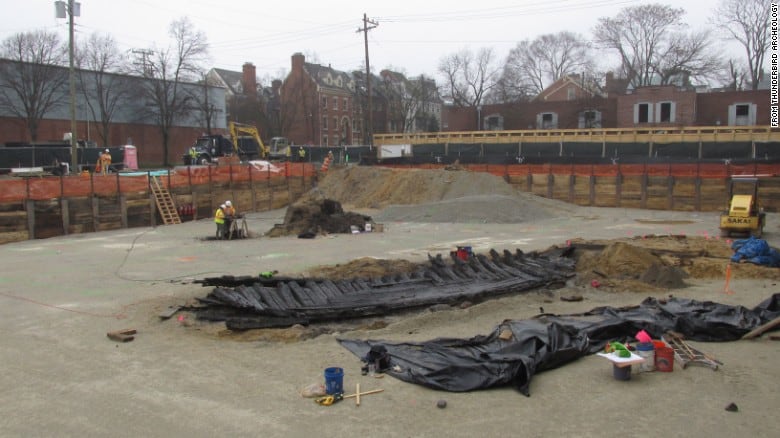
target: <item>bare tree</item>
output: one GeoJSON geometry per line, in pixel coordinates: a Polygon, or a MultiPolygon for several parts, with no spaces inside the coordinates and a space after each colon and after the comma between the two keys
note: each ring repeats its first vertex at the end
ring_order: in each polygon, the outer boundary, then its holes
{"type": "Polygon", "coordinates": [[[24,120],[31,140],[37,142],[39,124],[45,115],[67,101],[67,90],[68,70],[62,67],[67,58],[67,52],[56,34],[43,31],[34,31],[14,35],[4,40],[0,46],[0,62],[0,109],[24,120]]]}
{"type": "Polygon", "coordinates": [[[744,89],[744,85],[747,78],[747,73],[741,65],[742,65],[738,60],[730,59],[723,65],[718,78],[729,91],[740,91],[744,89]]]}
{"type": "Polygon", "coordinates": [[[568,74],[579,73],[591,75],[595,68],[590,52],[590,43],[583,37],[574,33],[564,31],[553,34],[542,35],[531,41],[527,40],[519,43],[510,51],[505,64],[502,79],[506,86],[512,89],[520,91],[519,95],[528,93],[533,94],[541,93],[549,85],[568,74]]]}
{"type": "Polygon", "coordinates": [[[711,40],[709,31],[686,33],[677,33],[670,35],[669,44],[659,50],[653,60],[655,74],[659,77],[662,84],[669,84],[677,75],[685,75],[705,81],[715,77],[722,68],[722,63],[718,56],[711,52],[711,40]]]}
{"type": "Polygon", "coordinates": [[[715,9],[713,23],[729,34],[730,38],[736,39],[744,48],[747,61],[749,79],[753,90],[757,89],[764,60],[770,46],[770,2],[763,0],[721,0],[720,5],[715,9]]]}
{"type": "Polygon", "coordinates": [[[621,62],[622,76],[627,78],[634,87],[650,85],[659,80],[661,84],[665,84],[677,74],[684,72],[699,76],[705,76],[705,70],[713,68],[712,55],[708,54],[708,35],[703,32],[686,35],[682,32],[685,26],[681,18],[686,11],[659,4],[648,4],[622,9],[615,18],[600,18],[594,32],[595,40],[606,48],[615,50],[618,54],[621,62]]]}
{"type": "Polygon", "coordinates": [[[451,97],[454,105],[462,107],[472,107],[480,105],[487,94],[496,86],[500,73],[500,68],[496,65],[494,53],[492,48],[483,48],[474,53],[466,49],[444,57],[439,64],[438,71],[444,76],[445,82],[443,86],[444,92],[451,97]]]}
{"type": "Polygon", "coordinates": [[[84,43],[78,52],[77,60],[79,68],[78,76],[80,89],[85,98],[92,120],[99,124],[100,128],[98,132],[103,145],[108,146],[110,142],[109,137],[111,124],[116,111],[123,105],[130,93],[130,84],[128,78],[120,73],[126,72],[127,66],[121,53],[113,37],[94,33],[84,43]]]}
{"type": "Polygon", "coordinates": [[[213,101],[210,91],[211,87],[215,85],[206,73],[204,73],[200,82],[202,94],[195,100],[195,106],[198,110],[203,124],[208,135],[212,135],[212,124],[219,110],[217,108],[213,101]]]}
{"type": "Polygon", "coordinates": [[[207,56],[208,44],[204,33],[195,29],[187,17],[174,21],[170,26],[169,33],[173,41],[169,48],[154,50],[149,58],[144,58],[141,73],[145,77],[143,93],[148,103],[150,115],[158,125],[163,139],[163,166],[169,166],[169,145],[171,129],[177,121],[195,108],[196,95],[187,91],[181,84],[188,82],[195,82],[200,76],[202,70],[200,66],[207,56]]]}

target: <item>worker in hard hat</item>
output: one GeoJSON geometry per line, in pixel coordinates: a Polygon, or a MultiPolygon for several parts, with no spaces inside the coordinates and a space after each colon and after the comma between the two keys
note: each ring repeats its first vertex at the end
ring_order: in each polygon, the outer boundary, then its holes
{"type": "Polygon", "coordinates": [[[225,216],[226,204],[221,204],[215,213],[214,220],[217,227],[216,235],[218,240],[221,240],[225,238],[225,216]]]}
{"type": "Polygon", "coordinates": [[[235,217],[236,215],[236,211],[231,201],[227,200],[224,204],[226,206],[226,210],[225,212],[227,217],[235,217]]]}
{"type": "Polygon", "coordinates": [[[231,200],[226,200],[224,204],[225,208],[224,209],[224,214],[225,224],[224,228],[226,237],[234,237],[230,235],[232,229],[232,225],[236,215],[236,211],[232,204],[231,200]]]}
{"type": "Polygon", "coordinates": [[[105,151],[100,155],[99,160],[101,173],[107,176],[112,160],[109,149],[105,149],[105,151]]]}

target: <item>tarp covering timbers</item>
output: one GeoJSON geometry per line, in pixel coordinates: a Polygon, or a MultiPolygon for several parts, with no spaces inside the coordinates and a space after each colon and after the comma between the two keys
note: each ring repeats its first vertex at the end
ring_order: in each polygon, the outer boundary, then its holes
{"type": "Polygon", "coordinates": [[[755,328],[774,320],[780,316],[780,292],[768,298],[753,309],[717,303],[673,298],[666,301],[648,297],[640,305],[622,308],[599,307],[585,313],[569,315],[542,315],[528,320],[506,320],[496,327],[491,334],[467,339],[441,338],[419,343],[393,343],[365,340],[340,340],[341,345],[362,359],[373,349],[385,349],[390,357],[390,367],[385,372],[401,380],[447,391],[462,392],[512,384],[523,394],[529,395],[529,385],[533,374],[559,367],[586,355],[602,351],[608,341],[631,341],[639,330],[645,330],[657,340],[668,331],[680,333],[687,339],[698,341],[733,341],[741,338],[755,328]]]}
{"type": "Polygon", "coordinates": [[[234,330],[277,327],[380,315],[402,310],[441,304],[452,304],[466,301],[475,302],[555,284],[561,284],[574,275],[574,261],[566,257],[573,247],[530,253],[491,250],[488,256],[477,254],[463,260],[452,254],[449,261],[440,256],[429,256],[429,263],[421,266],[416,272],[368,279],[360,278],[338,281],[310,278],[217,277],[204,279],[201,284],[216,286],[206,297],[198,300],[204,306],[192,308],[200,319],[225,321],[228,328],[234,330]]]}

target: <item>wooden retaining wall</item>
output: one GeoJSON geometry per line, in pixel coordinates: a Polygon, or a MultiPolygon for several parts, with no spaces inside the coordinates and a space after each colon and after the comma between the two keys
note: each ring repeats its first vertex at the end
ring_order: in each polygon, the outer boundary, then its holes
{"type": "MultiPolygon", "coordinates": [[[[504,175],[509,183],[524,191],[545,197],[584,206],[634,208],[642,209],[688,211],[723,211],[728,205],[728,179],[714,178],[664,176],[651,176],[647,175],[629,176],[622,175],[608,176],[557,174],[529,174],[527,175],[504,175]]],[[[765,210],[769,212],[780,212],[780,177],[760,177],[759,198],[765,210]]]]}
{"type": "MultiPolygon", "coordinates": [[[[138,227],[154,226],[162,224],[153,195],[148,191],[63,197],[48,199],[29,199],[0,203],[0,243],[52,237],[64,235],[138,227]]],[[[293,202],[312,187],[317,178],[316,173],[303,176],[284,176],[252,181],[213,181],[208,184],[196,184],[170,187],[170,191],[177,207],[192,206],[192,215],[181,216],[183,221],[194,220],[212,217],[217,207],[227,199],[231,200],[240,213],[272,210],[284,207],[293,202]]]]}

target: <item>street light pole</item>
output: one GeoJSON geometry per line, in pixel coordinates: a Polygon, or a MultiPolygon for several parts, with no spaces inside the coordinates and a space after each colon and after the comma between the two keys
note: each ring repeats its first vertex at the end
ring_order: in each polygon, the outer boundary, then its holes
{"type": "Polygon", "coordinates": [[[70,135],[71,155],[71,172],[78,172],[78,161],[76,115],[76,92],[75,79],[74,56],[74,17],[80,15],[80,4],[74,0],[68,0],[67,5],[61,0],[55,1],[56,18],[64,18],[68,17],[69,35],[69,75],[70,119],[71,131],[70,135]]]}
{"type": "Polygon", "coordinates": [[[69,30],[69,82],[70,104],[71,132],[71,172],[78,172],[77,128],[76,126],[75,83],[74,54],[74,0],[68,0],[69,30]]]}

